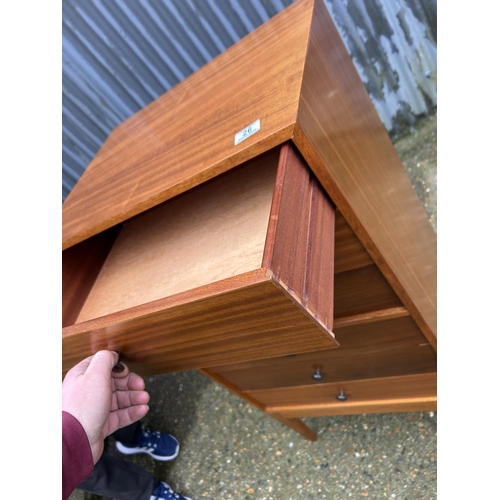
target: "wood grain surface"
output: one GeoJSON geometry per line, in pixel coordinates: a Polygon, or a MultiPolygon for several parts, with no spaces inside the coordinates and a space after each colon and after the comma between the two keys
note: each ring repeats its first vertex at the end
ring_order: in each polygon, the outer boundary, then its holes
{"type": "Polygon", "coordinates": [[[293,418],[311,416],[338,415],[403,411],[424,411],[435,410],[437,405],[437,380],[436,373],[427,373],[422,374],[353,381],[343,381],[315,386],[305,386],[290,388],[282,388],[257,391],[248,391],[247,394],[266,405],[266,411],[270,414],[276,413],[283,417],[293,418]],[[347,398],[347,401],[339,401],[335,398],[342,390],[347,398]]]}
{"type": "Polygon", "coordinates": [[[336,317],[343,317],[362,314],[369,312],[382,310],[403,306],[400,300],[377,266],[375,264],[337,274],[335,276],[335,287],[334,308],[336,317]]]}
{"type": "Polygon", "coordinates": [[[334,261],[335,208],[296,149],[290,142],[282,146],[267,238],[263,261],[263,267],[269,268],[279,282],[326,328],[331,330],[333,326],[334,261]]]}
{"type": "Polygon", "coordinates": [[[117,350],[132,370],[142,375],[149,375],[211,366],[221,364],[284,355],[291,351],[306,352],[331,348],[338,345],[332,333],[325,329],[313,318],[284,290],[263,269],[237,276],[99,318],[63,328],[63,373],[84,358],[101,349],[117,350]]]}
{"type": "Polygon", "coordinates": [[[339,210],[337,209],[335,213],[335,255],[334,272],[339,273],[363,267],[375,263],[372,259],[339,210]]]}
{"type": "Polygon", "coordinates": [[[351,326],[335,327],[336,338],[340,344],[340,348],[267,359],[251,361],[229,365],[213,366],[210,370],[242,390],[250,390],[300,386],[310,384],[318,385],[339,380],[351,380],[397,376],[433,372],[437,370],[437,355],[412,319],[407,317],[392,319],[380,320],[376,323],[362,324],[351,326]],[[312,377],[318,368],[324,378],[316,382],[312,377]]]}
{"type": "Polygon", "coordinates": [[[262,261],[278,163],[279,149],[271,151],[181,195],[125,223],[98,277],[78,318],[79,323],[192,289],[260,268],[262,261]]]}
{"type": "Polygon", "coordinates": [[[409,312],[402,306],[400,307],[395,307],[367,312],[359,314],[339,317],[335,318],[335,327],[340,328],[359,325],[361,324],[376,323],[380,321],[410,316],[409,312]]]}
{"type": "Polygon", "coordinates": [[[266,413],[271,416],[277,416],[290,419],[300,417],[300,418],[365,414],[395,413],[400,412],[406,413],[411,412],[437,411],[437,401],[435,395],[424,395],[413,397],[396,397],[395,399],[350,401],[342,404],[338,401],[325,403],[305,405],[295,405],[275,407],[270,406],[266,413]]]}
{"type": "Polygon", "coordinates": [[[296,117],[312,9],[311,0],[301,0],[284,10],[117,127],[111,134],[63,204],[63,249],[68,247],[105,229],[136,215],[268,150],[291,138],[296,117]],[[258,119],[262,122],[260,130],[236,146],[234,135],[258,119]]]}
{"type": "Polygon", "coordinates": [[[75,323],[91,291],[105,261],[119,233],[120,227],[114,227],[64,251],[62,255],[62,327],[68,326],[75,323]]]}
{"type": "Polygon", "coordinates": [[[414,318],[435,349],[437,344],[436,235],[403,167],[399,158],[322,0],[315,0],[296,127],[293,140],[321,183],[414,318]]]}

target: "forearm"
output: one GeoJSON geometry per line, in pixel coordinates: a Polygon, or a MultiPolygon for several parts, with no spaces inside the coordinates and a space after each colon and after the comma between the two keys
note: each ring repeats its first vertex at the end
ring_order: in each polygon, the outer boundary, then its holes
{"type": "Polygon", "coordinates": [[[70,414],[63,411],[62,418],[62,499],[67,500],[77,485],[92,473],[94,466],[90,445],[85,431],[78,420],[70,414]]]}

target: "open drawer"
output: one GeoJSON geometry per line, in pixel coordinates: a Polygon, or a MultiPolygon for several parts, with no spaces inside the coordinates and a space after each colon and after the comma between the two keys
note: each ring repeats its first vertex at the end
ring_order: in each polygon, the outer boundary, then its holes
{"type": "Polygon", "coordinates": [[[85,357],[101,349],[117,350],[133,370],[146,375],[268,358],[294,353],[331,349],[338,346],[333,333],[334,228],[335,216],[334,206],[292,144],[286,143],[153,209],[65,250],[63,254],[63,372],[85,357]]]}

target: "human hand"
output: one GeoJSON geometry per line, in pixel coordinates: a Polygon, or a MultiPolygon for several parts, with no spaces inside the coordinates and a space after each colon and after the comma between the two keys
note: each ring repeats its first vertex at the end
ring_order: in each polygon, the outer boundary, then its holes
{"type": "Polygon", "coordinates": [[[118,353],[111,351],[102,350],[78,363],[67,373],[63,381],[62,394],[62,410],[71,414],[79,421],[86,433],[91,447],[94,464],[98,461],[103,451],[105,438],[117,430],[139,420],[145,416],[148,411],[149,394],[145,390],[144,380],[138,375],[134,373],[130,373],[128,367],[122,363],[123,368],[121,372],[113,370],[119,359],[118,353]]]}

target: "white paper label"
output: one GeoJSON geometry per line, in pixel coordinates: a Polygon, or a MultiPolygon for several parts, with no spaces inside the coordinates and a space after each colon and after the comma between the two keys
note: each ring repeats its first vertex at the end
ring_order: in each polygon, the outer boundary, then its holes
{"type": "Polygon", "coordinates": [[[237,133],[235,135],[234,144],[236,145],[240,143],[252,135],[256,132],[260,130],[260,119],[259,119],[254,122],[237,133]]]}

